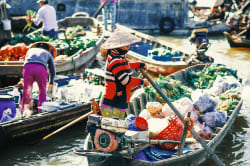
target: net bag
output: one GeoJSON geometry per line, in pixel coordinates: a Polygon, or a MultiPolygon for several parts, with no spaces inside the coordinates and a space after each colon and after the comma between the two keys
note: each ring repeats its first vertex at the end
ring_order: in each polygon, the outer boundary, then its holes
{"type": "MultiPolygon", "coordinates": [[[[175,117],[175,119],[164,129],[159,133],[152,138],[152,139],[165,140],[171,140],[180,141],[183,131],[184,125],[181,120],[177,117],[175,117]]],[[[179,143],[164,143],[159,146],[163,149],[169,150],[173,150],[178,144],[179,143]]]]}

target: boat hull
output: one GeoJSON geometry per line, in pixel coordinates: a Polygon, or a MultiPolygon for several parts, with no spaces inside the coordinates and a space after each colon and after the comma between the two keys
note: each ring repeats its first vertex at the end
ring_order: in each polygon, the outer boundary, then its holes
{"type": "Polygon", "coordinates": [[[5,143],[22,140],[31,136],[36,136],[37,138],[41,138],[41,134],[52,129],[58,128],[59,127],[72,121],[82,115],[89,112],[91,109],[91,104],[89,103],[87,104],[82,104],[65,109],[61,110],[57,110],[53,112],[45,112],[38,114],[32,115],[31,117],[9,122],[3,123],[1,124],[0,129],[0,145],[4,145],[5,143]]]}
{"type": "MultiPolygon", "coordinates": [[[[56,72],[59,74],[67,74],[75,72],[79,69],[83,68],[88,65],[95,59],[96,55],[98,52],[100,47],[104,40],[104,36],[102,35],[101,35],[96,43],[96,45],[85,50],[81,49],[79,49],[76,53],[72,55],[68,58],[63,60],[57,61],[55,61],[56,72]]],[[[96,19],[89,17],[67,17],[62,20],[58,20],[59,29],[63,28],[64,29],[71,26],[80,25],[84,27],[90,27],[90,25],[92,29],[90,32],[86,31],[86,33],[91,33],[93,36],[95,32],[96,34],[96,29],[98,22],[96,19]]],[[[15,61],[17,62],[10,62],[12,61],[6,62],[0,61],[0,76],[6,75],[11,76],[22,76],[23,65],[22,63],[24,62],[15,61]]],[[[38,30],[31,33],[32,34],[37,33],[41,33],[41,29],[38,30]]]]}
{"type": "Polygon", "coordinates": [[[129,61],[134,62],[139,61],[143,62],[147,64],[147,70],[152,73],[157,75],[159,74],[164,75],[168,75],[183,69],[188,67],[191,65],[185,64],[181,64],[177,62],[178,63],[171,62],[169,63],[165,62],[160,63],[154,60],[147,58],[139,58],[141,57],[132,52],[128,52],[131,53],[127,55],[127,59],[128,57],[129,61]]]}
{"type": "Polygon", "coordinates": [[[229,33],[225,32],[224,33],[225,37],[226,37],[228,42],[231,48],[232,47],[243,47],[250,48],[250,40],[241,40],[237,39],[237,40],[232,38],[229,33]]]}
{"type": "MultiPolygon", "coordinates": [[[[104,160],[101,157],[99,158],[102,163],[101,165],[110,165],[110,163],[112,163],[116,160],[123,165],[138,166],[166,166],[164,165],[171,166],[182,166],[186,165],[191,166],[196,166],[201,164],[207,160],[210,157],[206,150],[203,147],[197,150],[194,150],[184,155],[180,156],[174,156],[170,158],[158,161],[150,162],[142,160],[134,159],[130,159],[123,157],[118,158],[116,157],[109,157],[104,160]]],[[[243,100],[240,100],[234,109],[229,111],[231,113],[227,121],[222,128],[217,128],[217,130],[212,139],[207,144],[212,151],[214,151],[218,145],[222,142],[228,131],[230,129],[234,122],[241,108],[243,100]]],[[[177,80],[183,81],[185,80],[187,71],[192,70],[195,68],[198,69],[204,69],[202,68],[206,65],[196,65],[172,74],[168,77],[170,77],[177,80]]],[[[90,137],[86,138],[83,148],[88,149],[88,142],[90,141],[90,137]]],[[[138,115],[139,113],[137,109],[133,109],[128,111],[133,114],[138,115]]],[[[138,97],[140,98],[136,101],[143,101],[142,95],[138,97]]],[[[133,105],[140,105],[140,103],[134,102],[130,103],[133,105]]],[[[91,160],[89,159],[88,161],[89,165],[92,165],[91,160]]],[[[95,156],[95,157],[97,161],[98,156],[95,156]]],[[[92,164],[95,165],[98,163],[94,163],[96,164],[92,164]]],[[[133,107],[136,108],[136,106],[133,107]]]]}
{"type": "Polygon", "coordinates": [[[166,48],[168,50],[174,50],[179,52],[180,56],[180,61],[178,61],[174,59],[171,60],[173,61],[159,61],[155,60],[150,57],[144,56],[134,51],[130,50],[126,56],[129,61],[133,62],[138,61],[146,63],[148,66],[148,71],[149,71],[155,74],[168,75],[175,72],[190,66],[190,64],[188,64],[188,60],[191,58],[192,54],[185,51],[180,48],[175,50],[176,46],[172,44],[162,40],[155,38],[151,36],[135,30],[126,27],[121,25],[116,25],[120,28],[132,34],[141,39],[141,42],[146,43],[150,43],[152,49],[162,47],[166,48]]]}

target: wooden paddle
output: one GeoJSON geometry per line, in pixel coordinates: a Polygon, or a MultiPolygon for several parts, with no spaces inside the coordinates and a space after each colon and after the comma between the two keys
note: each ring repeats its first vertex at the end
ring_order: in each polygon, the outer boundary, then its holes
{"type": "Polygon", "coordinates": [[[101,4],[93,16],[95,18],[96,18],[98,14],[99,14],[101,10],[104,6],[108,0],[106,0],[102,3],[101,4]]]}
{"type": "Polygon", "coordinates": [[[237,34],[237,36],[241,36],[243,34],[248,30],[246,29],[237,34]]]}
{"type": "Polygon", "coordinates": [[[69,123],[56,130],[48,135],[42,138],[42,140],[45,140],[55,134],[58,133],[63,130],[75,124],[80,121],[84,120],[86,118],[91,114],[93,113],[96,114],[99,112],[99,106],[97,102],[96,102],[94,98],[92,100],[92,109],[91,107],[92,111],[90,111],[90,112],[83,115],[69,123]]]}
{"type": "MultiPolygon", "coordinates": [[[[154,88],[159,94],[166,102],[175,113],[182,122],[185,123],[184,119],[182,115],[170,101],[166,96],[154,82],[146,72],[142,69],[140,69],[141,72],[144,76],[151,84],[154,88]]],[[[209,154],[214,161],[215,161],[218,166],[224,166],[224,165],[220,159],[218,157],[207,145],[202,139],[196,131],[192,128],[191,131],[192,135],[199,141],[204,148],[209,154]]]]}
{"type": "Polygon", "coordinates": [[[93,111],[89,111],[91,112],[85,114],[69,123],[56,130],[48,135],[42,138],[42,140],[45,140],[50,137],[56,134],[69,127],[75,124],[80,121],[84,120],[85,119],[91,114],[93,113],[93,111]]]}

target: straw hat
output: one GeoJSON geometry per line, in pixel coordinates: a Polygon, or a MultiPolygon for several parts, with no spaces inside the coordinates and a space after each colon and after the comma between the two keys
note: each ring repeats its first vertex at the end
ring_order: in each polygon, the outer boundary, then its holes
{"type": "Polygon", "coordinates": [[[146,107],[148,111],[149,112],[155,114],[153,113],[161,112],[162,111],[162,107],[161,103],[157,102],[148,102],[146,106],[146,107]]]}
{"type": "Polygon", "coordinates": [[[101,48],[104,49],[111,49],[118,48],[132,44],[140,41],[140,39],[133,35],[125,31],[120,29],[116,29],[107,40],[104,44],[102,44],[101,48]]]}
{"type": "Polygon", "coordinates": [[[53,57],[55,58],[57,55],[57,51],[55,47],[51,44],[47,42],[37,42],[32,44],[31,43],[30,48],[39,47],[41,47],[49,51],[50,53],[52,49],[53,53],[53,57]]]}
{"type": "Polygon", "coordinates": [[[7,2],[6,5],[7,10],[8,9],[11,8],[11,4],[10,6],[7,2]]]}

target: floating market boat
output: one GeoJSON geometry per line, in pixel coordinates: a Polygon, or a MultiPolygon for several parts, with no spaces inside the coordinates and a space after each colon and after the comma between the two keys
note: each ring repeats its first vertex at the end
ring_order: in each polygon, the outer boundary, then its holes
{"type": "MultiPolygon", "coordinates": [[[[195,165],[199,165],[205,161],[209,156],[205,149],[201,146],[185,147],[182,155],[177,155],[176,150],[166,150],[149,147],[148,144],[162,140],[147,140],[147,133],[145,138],[143,134],[144,130],[137,130],[132,133],[128,134],[125,127],[122,128],[122,123],[116,123],[112,119],[109,125],[105,122],[108,122],[107,118],[101,119],[97,116],[92,116],[88,121],[88,129],[90,130],[96,127],[96,133],[90,133],[86,138],[82,149],[75,149],[73,152],[84,157],[84,162],[86,162],[90,165],[108,165],[112,163],[119,163],[125,165],[145,166],[146,165],[166,165],[170,166],[195,165]],[[143,141],[136,139],[144,137],[143,141]],[[105,132],[101,133],[100,130],[105,129],[105,132]],[[114,137],[110,137],[113,133],[114,137]],[[111,134],[108,132],[112,130],[111,134]]],[[[220,77],[231,75],[235,78],[237,77],[235,71],[222,66],[208,67],[207,69],[206,65],[196,65],[180,71],[179,71],[159,80],[155,81],[159,86],[164,85],[166,87],[176,86],[174,89],[183,85],[188,85],[187,87],[208,89],[212,86],[209,83],[216,82],[216,75],[220,80],[220,77]],[[199,79],[202,82],[198,82],[199,79]],[[173,81],[171,85],[171,80],[173,81]]],[[[210,149],[214,151],[216,147],[222,143],[224,138],[234,122],[241,108],[242,102],[240,95],[241,87],[240,79],[238,79],[239,83],[237,87],[230,88],[225,91],[221,91],[219,96],[220,102],[223,101],[219,107],[220,112],[221,111],[226,108],[227,114],[224,118],[226,119],[221,125],[220,127],[214,127],[214,133],[208,138],[203,137],[210,149]],[[231,101],[231,103],[226,104],[226,107],[222,106],[225,101],[231,101]]],[[[156,98],[151,99],[143,93],[129,103],[129,110],[128,114],[133,114],[138,116],[141,110],[145,108],[147,101],[155,101],[156,98]]],[[[206,125],[210,124],[206,120],[206,125]]],[[[167,88],[165,91],[171,90],[167,88]]],[[[144,122],[140,120],[138,123],[144,122]]],[[[148,93],[146,94],[151,94],[152,91],[148,93]]],[[[143,127],[143,124],[138,126],[143,127]]],[[[161,131],[158,135],[162,133],[161,131]]]]}
{"type": "Polygon", "coordinates": [[[250,40],[246,40],[241,38],[233,38],[228,32],[224,32],[224,34],[231,48],[232,47],[243,47],[250,48],[250,40]]]}
{"type": "Polygon", "coordinates": [[[151,36],[135,30],[126,27],[121,25],[117,25],[117,26],[125,31],[129,32],[137,37],[141,39],[141,41],[137,43],[131,45],[130,50],[127,55],[126,57],[127,57],[129,61],[138,61],[145,62],[148,66],[148,71],[157,74],[167,75],[177,71],[185,68],[190,66],[192,65],[188,63],[193,54],[187,53],[179,49],[177,50],[174,45],[165,41],[158,39],[155,38],[151,36]]]}
{"type": "MultiPolygon", "coordinates": [[[[100,45],[102,44],[104,39],[102,33],[102,26],[98,26],[98,21],[94,18],[90,17],[86,16],[67,17],[63,19],[58,21],[59,31],[59,40],[51,41],[48,41],[55,45],[60,55],[57,56],[55,60],[56,72],[62,74],[73,73],[78,69],[87,66],[95,57],[99,50],[100,45]]],[[[15,46],[8,45],[1,49],[0,56],[1,54],[0,63],[0,75],[17,76],[22,76],[23,63],[25,56],[25,52],[23,56],[19,54],[22,50],[15,54],[15,48],[20,47],[20,43],[25,43],[28,45],[33,42],[42,41],[47,41],[50,39],[43,36],[39,36],[41,33],[41,28],[31,33],[26,36],[19,34],[14,37],[10,42],[10,44],[15,46]],[[11,47],[14,47],[13,51],[9,51],[11,47]]],[[[27,52],[27,47],[25,49],[27,52]]]]}
{"type": "MultiPolygon", "coordinates": [[[[102,92],[103,86],[100,84],[103,84],[103,74],[97,69],[86,69],[86,79],[81,79],[85,75],[80,75],[68,76],[58,75],[55,81],[59,88],[54,89],[52,101],[51,96],[47,95],[47,101],[39,108],[43,111],[38,114],[34,114],[27,118],[22,117],[19,109],[17,105],[18,101],[14,101],[18,95],[16,93],[17,88],[10,87],[0,90],[0,145],[4,145],[10,142],[17,142],[30,143],[24,140],[34,141],[35,139],[39,139],[53,129],[57,128],[72,121],[81,116],[91,111],[91,103],[93,98],[97,100],[100,96],[102,92]]],[[[36,103],[38,96],[38,87],[33,84],[32,99],[33,103],[36,103]]],[[[32,110],[35,112],[37,111],[36,105],[31,105],[32,110]]],[[[19,88],[19,91],[22,92],[22,88],[19,88]]]]}

